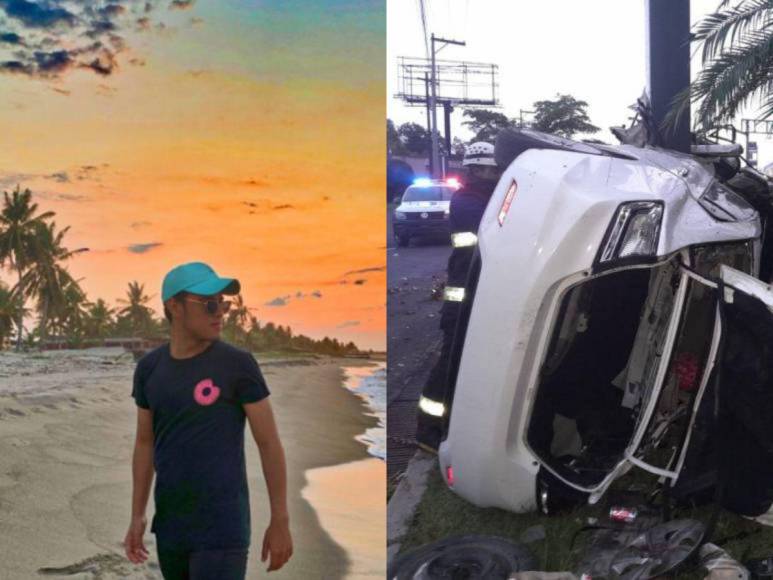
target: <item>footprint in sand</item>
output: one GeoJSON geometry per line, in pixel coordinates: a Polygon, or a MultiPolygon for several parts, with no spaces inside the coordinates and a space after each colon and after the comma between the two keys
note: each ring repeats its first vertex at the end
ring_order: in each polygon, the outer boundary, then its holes
{"type": "Polygon", "coordinates": [[[46,576],[78,576],[85,579],[116,579],[121,578],[141,580],[155,580],[159,577],[152,571],[158,569],[157,565],[151,562],[142,566],[131,564],[124,556],[112,553],[107,553],[96,555],[76,563],[61,567],[45,567],[38,569],[38,574],[46,576]]]}
{"type": "Polygon", "coordinates": [[[26,413],[20,410],[12,408],[6,408],[4,409],[8,414],[12,415],[17,416],[26,416],[26,413]]]}

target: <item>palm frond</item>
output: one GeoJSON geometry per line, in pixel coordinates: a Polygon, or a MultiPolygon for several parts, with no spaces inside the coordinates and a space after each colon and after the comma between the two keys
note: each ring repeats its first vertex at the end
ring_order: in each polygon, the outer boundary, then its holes
{"type": "Polygon", "coordinates": [[[770,22],[770,11],[773,6],[773,0],[748,0],[735,7],[709,14],[697,24],[692,36],[693,40],[703,42],[702,58],[704,62],[711,60],[717,57],[726,46],[742,39],[744,35],[756,29],[765,28],[770,22]]]}
{"type": "Polygon", "coordinates": [[[773,28],[769,28],[764,31],[747,32],[743,41],[722,52],[717,58],[709,62],[701,71],[691,87],[691,102],[700,102],[696,117],[696,125],[705,128],[719,122],[730,120],[739,110],[752,99],[769,80],[773,61],[773,28]]]}

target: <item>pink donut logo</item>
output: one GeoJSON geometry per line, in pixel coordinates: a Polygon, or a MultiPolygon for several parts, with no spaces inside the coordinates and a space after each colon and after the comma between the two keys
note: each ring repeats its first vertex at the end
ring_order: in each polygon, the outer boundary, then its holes
{"type": "Polygon", "coordinates": [[[213,404],[218,399],[220,392],[220,388],[213,384],[211,379],[207,378],[199,382],[194,389],[194,398],[197,403],[201,405],[206,406],[213,404]]]}

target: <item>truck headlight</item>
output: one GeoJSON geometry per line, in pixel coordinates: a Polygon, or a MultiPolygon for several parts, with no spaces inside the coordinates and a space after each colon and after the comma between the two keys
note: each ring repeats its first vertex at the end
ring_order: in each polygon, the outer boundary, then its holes
{"type": "Polygon", "coordinates": [[[598,260],[601,263],[607,263],[617,259],[625,258],[655,256],[657,249],[663,209],[662,202],[642,202],[627,202],[619,206],[610,226],[598,260]]]}
{"type": "Polygon", "coordinates": [[[755,215],[755,210],[745,199],[733,191],[728,187],[716,181],[711,182],[698,200],[699,204],[711,215],[718,221],[733,222],[751,220],[755,215]]]}
{"type": "Polygon", "coordinates": [[[396,211],[395,210],[394,215],[397,220],[403,220],[407,219],[405,213],[400,211],[396,211]]]}

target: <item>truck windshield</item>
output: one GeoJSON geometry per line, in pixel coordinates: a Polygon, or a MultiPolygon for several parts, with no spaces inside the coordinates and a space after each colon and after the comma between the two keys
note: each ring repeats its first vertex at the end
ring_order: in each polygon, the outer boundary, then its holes
{"type": "Polygon", "coordinates": [[[430,201],[450,201],[455,189],[450,187],[436,186],[423,187],[419,186],[411,186],[406,189],[402,199],[403,202],[430,201]]]}

